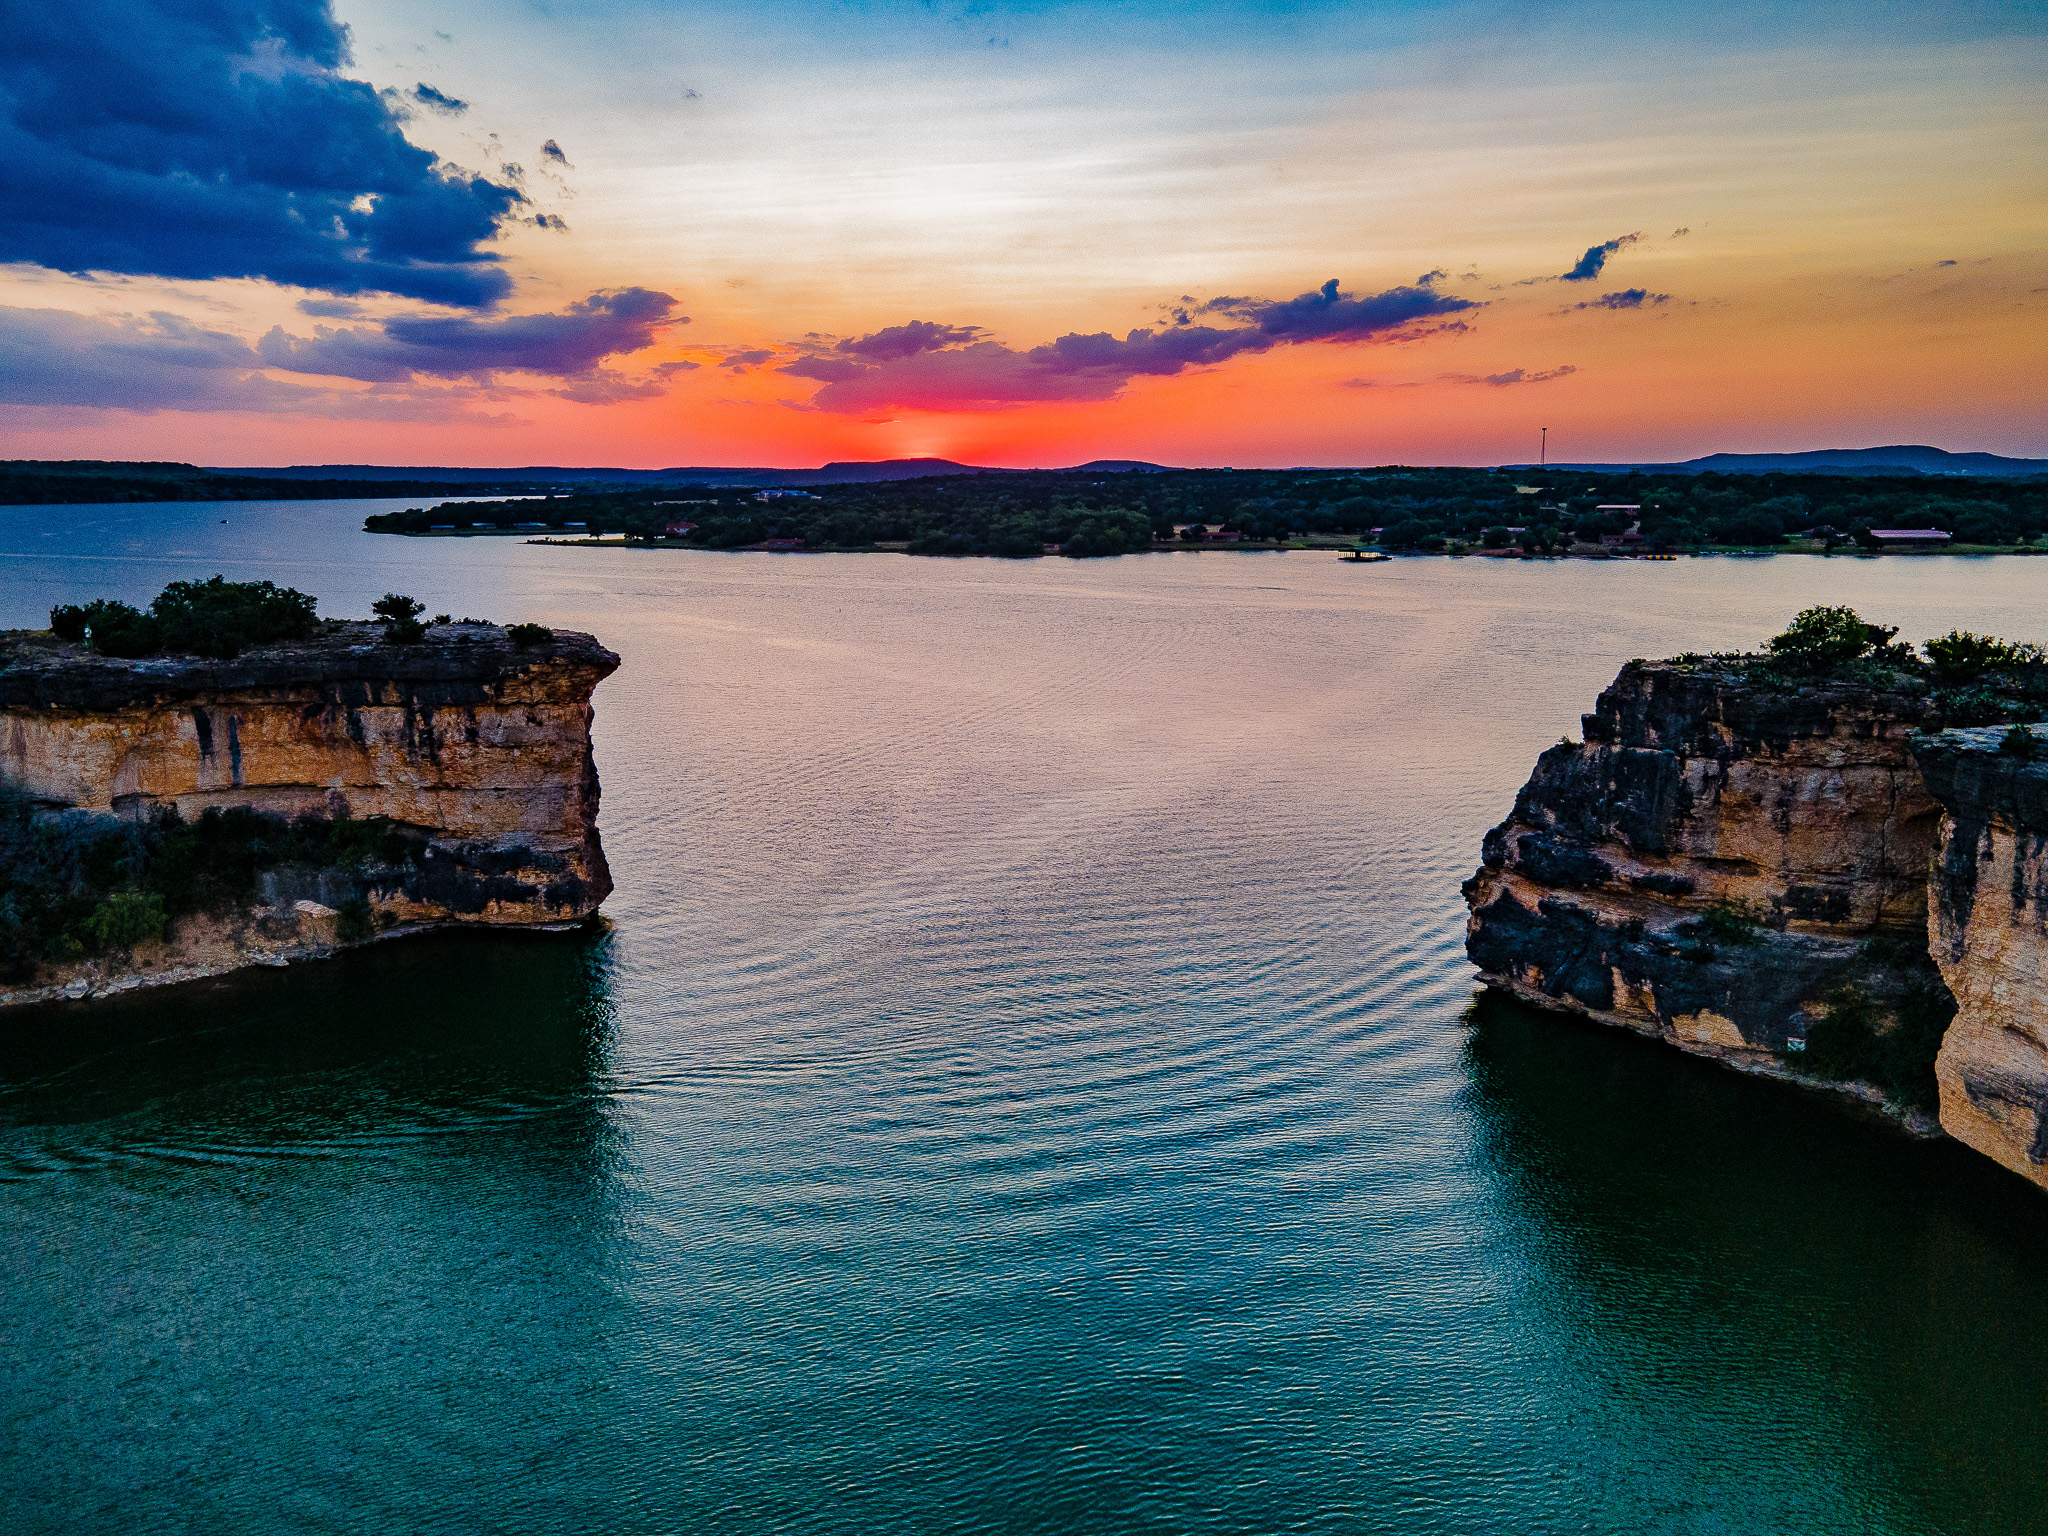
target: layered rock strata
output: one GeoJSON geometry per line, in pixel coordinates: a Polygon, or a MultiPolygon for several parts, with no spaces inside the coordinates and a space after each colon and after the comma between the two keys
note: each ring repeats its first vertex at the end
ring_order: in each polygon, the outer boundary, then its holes
{"type": "Polygon", "coordinates": [[[1930,948],[1959,1007],[1936,1060],[1941,1125],[1950,1135],[2048,1189],[2048,763],[2004,750],[2005,727],[1945,732],[1916,743],[1916,756],[1932,791],[1946,807],[1930,871],[1930,948]]]}
{"type": "Polygon", "coordinates": [[[342,936],[335,905],[352,898],[367,903],[379,930],[441,924],[558,925],[586,918],[612,889],[596,823],[600,790],[591,744],[592,692],[619,660],[588,635],[563,632],[523,649],[496,625],[435,626],[422,644],[389,645],[375,624],[327,624],[310,640],[264,647],[225,661],[189,657],[107,658],[41,633],[0,636],[0,787],[50,813],[83,812],[138,819],[166,807],[189,819],[212,807],[244,807],[288,818],[388,818],[412,843],[407,858],[369,872],[288,870],[266,873],[261,908],[181,919],[165,938],[121,959],[61,966],[0,1002],[93,992],[328,951],[342,936]]]}
{"type": "MultiPolygon", "coordinates": [[[[1639,661],[1626,666],[1584,721],[1584,744],[1563,743],[1544,752],[1507,821],[1486,836],[1481,868],[1468,883],[1468,952],[1486,982],[1534,1004],[1573,1011],[1757,1072],[1792,1076],[1787,1063],[1847,984],[1880,1011],[1920,982],[1929,865],[1941,812],[1914,762],[1911,739],[1933,710],[1927,696],[1841,684],[1762,687],[1734,669],[1639,661]]],[[[1869,1084],[1845,1087],[1874,1104],[1885,1096],[1869,1084]]],[[[1933,1123],[1895,1106],[1900,1117],[1931,1133],[1933,1123]]]]}

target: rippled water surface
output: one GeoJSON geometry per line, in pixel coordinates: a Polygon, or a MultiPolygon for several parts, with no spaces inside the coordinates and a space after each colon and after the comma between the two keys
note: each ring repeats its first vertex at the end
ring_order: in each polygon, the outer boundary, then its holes
{"type": "Polygon", "coordinates": [[[454,613],[592,629],[625,658],[595,699],[605,841],[619,884],[604,933],[574,940],[405,940],[326,964],[0,1020],[0,1503],[9,1531],[755,1531],[2018,1532],[2048,1529],[2048,1201],[1960,1150],[1910,1145],[1819,1104],[1632,1039],[1473,998],[1457,887],[1530,766],[1629,656],[1753,644],[1809,601],[1847,601],[1917,638],[1959,624],[2041,641],[2048,561],[1804,559],[1555,565],[1205,553],[1091,562],[686,554],[358,535],[363,502],[0,510],[0,624],[38,623],[50,604],[219,572],[288,581],[350,615],[393,587],[454,613]]]}

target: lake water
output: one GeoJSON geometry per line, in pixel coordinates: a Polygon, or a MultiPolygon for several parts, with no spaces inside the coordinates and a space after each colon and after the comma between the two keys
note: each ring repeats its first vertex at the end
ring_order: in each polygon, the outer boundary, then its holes
{"type": "Polygon", "coordinates": [[[1817,1102],[1624,1036],[1474,999],[1457,888],[1530,767],[1629,657],[1755,644],[1806,603],[1844,600],[1915,639],[1959,625],[2048,642],[2048,561],[1781,559],[1549,564],[1206,553],[1073,562],[699,554],[365,536],[352,502],[0,509],[0,624],[39,624],[51,603],[111,594],[142,602],[172,577],[273,577],[350,616],[393,588],[454,614],[591,629],[625,658],[595,698],[605,843],[619,884],[600,936],[402,941],[322,965],[0,1020],[0,1504],[8,1531],[727,1531],[2022,1532],[2048,1529],[2048,1201],[1959,1148],[1912,1145],[1817,1102]]]}

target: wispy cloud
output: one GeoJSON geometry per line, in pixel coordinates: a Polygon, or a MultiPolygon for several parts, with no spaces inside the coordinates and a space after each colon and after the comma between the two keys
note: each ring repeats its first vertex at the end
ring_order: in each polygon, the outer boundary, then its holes
{"type": "Polygon", "coordinates": [[[1530,371],[1519,368],[1487,375],[1458,374],[1445,374],[1440,376],[1444,381],[1462,384],[1487,386],[1496,388],[1549,382],[1575,374],[1579,371],[1575,365],[1561,365],[1547,370],[1530,371]]]}
{"type": "Polygon", "coordinates": [[[1634,310],[1666,304],[1672,299],[1670,294],[1654,294],[1643,288],[1632,288],[1604,294],[1593,300],[1582,301],[1555,312],[1561,314],[1592,309],[1614,311],[1634,310]]]}

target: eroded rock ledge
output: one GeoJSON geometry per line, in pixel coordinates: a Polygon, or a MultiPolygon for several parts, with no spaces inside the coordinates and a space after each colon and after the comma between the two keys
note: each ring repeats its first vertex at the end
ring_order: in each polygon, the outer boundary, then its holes
{"type": "Polygon", "coordinates": [[[585,919],[612,890],[597,827],[599,783],[591,746],[592,692],[620,661],[589,635],[564,632],[522,649],[497,625],[436,625],[421,644],[388,644],[377,624],[328,623],[309,640],[265,646],[224,661],[182,656],[116,660],[37,632],[0,636],[0,786],[51,816],[80,813],[138,821],[170,809],[189,820],[212,808],[244,807],[281,818],[386,819],[404,841],[402,854],[331,869],[285,868],[265,871],[256,906],[180,916],[162,936],[121,955],[45,965],[29,983],[0,984],[0,1004],[95,993],[317,954],[367,934],[339,917],[345,904],[367,909],[373,933],[445,924],[555,926],[585,919]]]}
{"type": "Polygon", "coordinates": [[[1916,744],[1916,755],[1931,788],[1946,807],[1931,871],[1930,938],[1932,953],[1959,1007],[1936,1062],[1941,1125],[1949,1134],[2043,1187],[2048,1187],[2048,762],[2024,759],[2004,749],[2006,730],[1996,728],[1950,731],[1916,744]]]}
{"type": "Polygon", "coordinates": [[[1921,1135],[1949,1135],[2048,1189],[2048,730],[2020,725],[1941,730],[1938,692],[1843,682],[1796,683],[1711,659],[1628,664],[1584,719],[1584,744],[1562,743],[1544,752],[1508,819],[1485,837],[1482,866],[1468,883],[1468,953],[1487,983],[1526,1001],[1634,1030],[1733,1066],[1851,1095],[1921,1135]]]}
{"type": "MultiPolygon", "coordinates": [[[[1588,1015],[1753,1072],[1790,1077],[1814,1027],[1852,990],[1862,1007],[1895,1017],[1901,1003],[1932,982],[1924,952],[1928,866],[1942,812],[1913,761],[1912,736],[1933,710],[1928,696],[1845,684],[1762,688],[1739,672],[1639,661],[1626,666],[1584,720],[1584,744],[1561,743],[1542,754],[1509,819],[1486,836],[1482,867],[1468,883],[1468,953],[1488,983],[1532,1003],[1588,1015]]],[[[1936,1132],[1930,1105],[1856,1080],[1829,1083],[1926,1134],[1936,1132]]]]}

